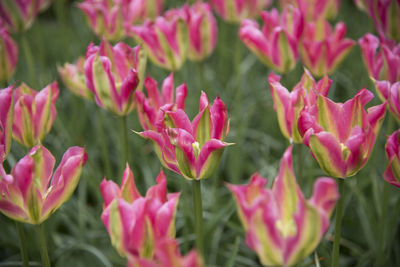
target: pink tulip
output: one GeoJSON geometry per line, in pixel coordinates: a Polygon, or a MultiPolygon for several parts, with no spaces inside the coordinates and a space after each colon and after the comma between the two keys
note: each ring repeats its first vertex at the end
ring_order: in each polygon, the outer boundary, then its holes
{"type": "Polygon", "coordinates": [[[32,147],[40,143],[51,129],[57,113],[55,103],[58,97],[59,93],[57,82],[48,85],[39,92],[32,89],[24,83],[17,88],[14,94],[15,101],[13,131],[13,138],[21,144],[27,147],[32,147]]]}
{"type": "Polygon", "coordinates": [[[296,64],[298,57],[298,45],[303,29],[303,18],[299,10],[288,7],[280,15],[276,9],[269,12],[261,12],[261,16],[264,22],[263,28],[260,30],[256,21],[250,20],[243,20],[239,31],[239,35],[241,39],[250,50],[267,66],[279,72],[284,73],[292,69],[296,64]]]}
{"type": "Polygon", "coordinates": [[[310,108],[302,111],[298,121],[299,132],[303,137],[303,141],[311,150],[311,154],[317,161],[320,166],[328,175],[339,178],[345,178],[355,175],[366,163],[370,155],[385,115],[385,110],[386,103],[371,107],[366,112],[363,107],[373,98],[373,94],[369,90],[363,89],[358,92],[355,97],[343,103],[336,103],[321,95],[318,96],[317,104],[310,108]]]}
{"type": "Polygon", "coordinates": [[[16,42],[11,38],[9,32],[4,28],[0,25],[0,81],[6,82],[12,77],[15,71],[17,65],[18,57],[18,46],[16,42]]]}
{"type": "Polygon", "coordinates": [[[260,12],[270,6],[271,2],[270,0],[211,0],[216,12],[225,20],[232,23],[240,23],[243,19],[250,18],[254,18],[259,16],[260,12]]]}
{"type": "Polygon", "coordinates": [[[334,72],[340,63],[350,51],[355,43],[354,41],[345,37],[346,31],[346,27],[343,22],[337,23],[332,33],[332,28],[327,21],[322,21],[318,23],[310,22],[306,24],[301,43],[300,55],[304,65],[316,76],[322,77],[325,74],[330,74],[334,72]]]}
{"type": "Polygon", "coordinates": [[[99,106],[117,115],[122,116],[131,112],[134,107],[134,92],[139,84],[139,76],[143,75],[144,70],[142,54],[140,46],[132,48],[123,43],[118,43],[113,47],[104,39],[98,47],[90,43],[86,53],[86,60],[84,66],[86,82],[87,87],[94,93],[96,102],[99,106]]]}
{"type": "Polygon", "coordinates": [[[215,47],[217,38],[217,24],[212,12],[210,5],[207,3],[197,2],[190,7],[186,6],[183,7],[184,12],[186,13],[185,20],[188,30],[189,41],[188,54],[188,58],[195,61],[200,61],[209,56],[213,51],[215,47]]]}
{"type": "Polygon", "coordinates": [[[394,116],[396,120],[400,123],[400,97],[399,93],[400,89],[400,81],[392,84],[388,81],[375,81],[375,86],[377,90],[379,96],[383,101],[387,103],[389,109],[394,116]]]}
{"type": "Polygon", "coordinates": [[[80,56],[74,64],[66,63],[61,67],[57,68],[61,79],[66,87],[73,93],[76,95],[89,100],[93,100],[94,97],[92,92],[87,88],[85,81],[85,77],[84,68],[85,58],[80,56]]]}
{"type": "Polygon", "coordinates": [[[3,167],[3,162],[7,157],[9,153],[11,145],[12,128],[13,116],[13,87],[15,86],[11,86],[0,90],[0,183],[3,181],[7,183],[12,183],[12,175],[7,175],[3,167]]]}
{"type": "Polygon", "coordinates": [[[380,39],[369,33],[364,36],[360,38],[358,42],[361,48],[362,52],[363,59],[368,71],[369,75],[376,80],[386,80],[393,83],[400,80],[400,43],[397,44],[393,41],[382,38],[380,39]]]}
{"type": "Polygon", "coordinates": [[[9,30],[12,31],[22,32],[26,30],[31,27],[37,14],[39,10],[40,4],[40,0],[0,0],[0,23],[4,23],[9,30]]]}
{"type": "Polygon", "coordinates": [[[169,12],[167,16],[161,16],[156,18],[155,21],[146,20],[143,25],[130,27],[128,30],[131,36],[135,38],[137,42],[142,43],[147,52],[148,55],[154,64],[171,71],[178,71],[186,60],[187,48],[187,29],[184,21],[178,12],[169,12]]]}
{"type": "Polygon", "coordinates": [[[335,18],[339,12],[340,4],[340,0],[280,0],[280,6],[284,8],[285,6],[290,4],[300,9],[307,21],[313,21],[315,22],[321,19],[328,19],[335,18]]]}
{"type": "Polygon", "coordinates": [[[135,24],[145,21],[147,19],[154,19],[162,14],[164,0],[122,0],[128,3],[128,6],[126,14],[124,14],[125,20],[125,26],[129,26],[135,24]]]}
{"type": "Polygon", "coordinates": [[[275,109],[277,113],[279,126],[283,135],[292,142],[297,143],[302,143],[302,138],[298,130],[297,122],[301,112],[305,107],[314,105],[318,97],[318,93],[326,97],[329,92],[330,86],[332,82],[326,75],[317,84],[307,69],[305,71],[300,82],[289,92],[280,82],[280,76],[271,73],[268,78],[275,109]]]}
{"type": "Polygon", "coordinates": [[[210,106],[208,100],[207,95],[203,92],[200,98],[200,112],[191,122],[185,113],[182,109],[178,109],[170,111],[160,109],[165,113],[163,128],[156,131],[152,130],[145,131],[138,134],[145,138],[153,141],[156,146],[156,152],[161,162],[164,166],[188,179],[202,179],[210,177],[217,168],[223,152],[226,146],[231,144],[224,142],[224,140],[229,131],[229,126],[228,115],[226,107],[222,100],[218,97],[214,100],[214,104],[210,106]]]}
{"type": "Polygon", "coordinates": [[[280,169],[271,189],[264,188],[268,180],[255,173],[249,185],[228,185],[235,198],[241,222],[246,232],[246,244],[256,252],[263,265],[284,266],[292,266],[305,258],[315,250],[329,226],[329,219],[339,196],[337,186],[334,180],[330,178],[319,178],[315,183],[312,197],[308,200],[305,199],[297,183],[292,165],[291,146],[285,152],[281,161],[280,169]]]}
{"type": "Polygon", "coordinates": [[[175,99],[174,98],[174,87],[173,72],[164,80],[160,93],[158,90],[157,82],[150,77],[147,77],[144,83],[147,93],[147,98],[142,91],[136,91],[135,94],[137,105],[138,116],[143,129],[146,130],[157,130],[162,126],[164,118],[164,111],[173,111],[177,109],[181,109],[184,110],[185,106],[185,101],[187,94],[187,89],[185,83],[176,88],[175,99]]]}
{"type": "Polygon", "coordinates": [[[136,188],[133,175],[128,164],[123,175],[121,186],[120,188],[112,181],[103,179],[100,188],[104,201],[104,209],[101,218],[108,231],[113,245],[122,256],[129,256],[147,259],[153,259],[155,247],[166,238],[174,238],[175,234],[175,218],[176,210],[179,198],[179,193],[167,194],[166,181],[165,174],[161,171],[157,178],[157,185],[152,186],[147,192],[146,196],[142,197],[136,188]]]}
{"type": "Polygon", "coordinates": [[[72,147],[67,150],[54,174],[52,173],[55,163],[55,158],[46,148],[41,145],[37,145],[31,149],[31,151],[14,166],[11,172],[14,181],[10,184],[0,181],[0,211],[4,214],[12,219],[23,222],[33,224],[39,224],[43,222],[65,202],[67,201],[77,186],[82,169],[88,159],[85,150],[79,147],[72,147]]]}
{"type": "Polygon", "coordinates": [[[179,251],[178,242],[173,239],[165,239],[156,246],[155,251],[155,259],[151,260],[135,257],[130,257],[127,267],[132,267],[200,267],[204,266],[202,259],[199,254],[194,251],[189,252],[186,256],[182,256],[179,251]]]}
{"type": "Polygon", "coordinates": [[[383,178],[388,182],[395,186],[400,188],[400,130],[396,130],[392,135],[388,137],[387,142],[385,147],[387,156],[388,158],[388,165],[386,170],[383,175],[383,178]]]}

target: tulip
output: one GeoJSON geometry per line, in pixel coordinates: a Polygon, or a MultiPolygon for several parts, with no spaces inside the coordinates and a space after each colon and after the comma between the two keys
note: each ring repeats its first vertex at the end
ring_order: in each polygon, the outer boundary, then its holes
{"type": "Polygon", "coordinates": [[[298,43],[302,33],[303,27],[303,18],[299,10],[288,7],[280,16],[278,12],[275,8],[269,12],[261,12],[261,16],[264,22],[264,27],[260,30],[256,21],[250,20],[243,20],[239,31],[239,35],[241,39],[250,50],[267,66],[279,72],[284,73],[294,68],[298,58],[298,43]]]}
{"type": "Polygon", "coordinates": [[[3,180],[7,183],[12,183],[12,176],[6,174],[5,170],[3,168],[3,162],[7,157],[9,153],[11,145],[12,128],[13,114],[14,109],[13,108],[13,93],[12,91],[14,86],[10,86],[0,90],[0,184],[3,180]]]}
{"type": "Polygon", "coordinates": [[[129,27],[128,31],[131,36],[135,38],[137,42],[142,43],[153,63],[161,67],[171,71],[176,71],[180,69],[186,59],[187,45],[187,30],[183,18],[175,12],[169,12],[167,16],[161,16],[156,18],[155,21],[146,20],[143,25],[129,27]]]}
{"type": "Polygon", "coordinates": [[[18,57],[18,46],[14,40],[10,36],[8,31],[0,26],[0,81],[6,82],[11,78],[15,71],[17,65],[18,57]]]}
{"type": "Polygon", "coordinates": [[[58,97],[59,93],[57,82],[48,85],[39,92],[32,89],[24,83],[17,88],[14,95],[15,100],[14,115],[14,122],[12,128],[13,134],[13,138],[21,144],[27,147],[32,147],[42,141],[51,128],[57,113],[55,103],[58,97]]]}
{"type": "Polygon", "coordinates": [[[61,79],[65,85],[70,91],[76,95],[86,99],[91,100],[94,98],[93,94],[86,85],[85,80],[84,65],[85,61],[85,57],[79,57],[75,64],[65,63],[64,66],[57,68],[61,79]]]}
{"type": "Polygon", "coordinates": [[[387,142],[385,146],[386,153],[388,158],[388,165],[383,175],[383,178],[388,182],[395,186],[400,188],[400,130],[396,130],[392,135],[388,137],[387,142]]]}
{"type": "Polygon", "coordinates": [[[373,35],[368,33],[364,37],[360,38],[358,42],[361,48],[362,52],[363,59],[368,71],[369,75],[376,80],[386,80],[392,83],[400,80],[400,43],[396,44],[395,42],[383,38],[379,39],[373,35]]]}
{"type": "Polygon", "coordinates": [[[72,147],[67,150],[53,175],[52,173],[55,163],[55,159],[51,153],[42,145],[37,145],[31,149],[27,155],[17,162],[10,173],[13,178],[12,184],[7,184],[0,181],[0,211],[4,214],[12,219],[23,222],[33,224],[40,224],[59,208],[63,203],[67,201],[77,186],[82,169],[88,159],[84,148],[78,147],[72,147]]]}
{"type": "Polygon", "coordinates": [[[157,82],[150,77],[147,77],[144,83],[147,93],[147,98],[142,91],[136,91],[135,94],[137,105],[138,116],[143,129],[146,130],[158,130],[164,119],[164,111],[172,111],[178,109],[184,110],[185,106],[185,101],[187,94],[187,89],[185,83],[176,88],[175,99],[174,98],[174,87],[173,72],[163,81],[161,92],[158,91],[157,82]]]}
{"type": "Polygon", "coordinates": [[[330,74],[334,72],[340,63],[350,51],[355,43],[352,39],[344,38],[346,33],[346,26],[342,21],[335,26],[333,33],[332,28],[327,21],[322,21],[319,23],[310,22],[306,24],[301,43],[300,54],[304,65],[316,76],[322,77],[325,74],[330,74]]]}
{"type": "Polygon", "coordinates": [[[207,178],[215,171],[218,165],[225,147],[232,144],[224,142],[224,140],[229,131],[229,125],[227,109],[223,101],[218,96],[210,107],[206,93],[202,92],[200,99],[200,109],[199,113],[191,122],[185,113],[182,109],[178,109],[170,111],[162,111],[165,113],[164,122],[164,127],[158,131],[150,130],[138,133],[140,135],[145,138],[153,141],[156,146],[157,155],[164,166],[190,180],[197,180],[207,178]]]}
{"type": "Polygon", "coordinates": [[[182,256],[179,251],[178,242],[173,239],[166,239],[161,242],[156,248],[155,253],[155,259],[153,260],[144,259],[136,257],[130,257],[127,267],[131,267],[200,267],[204,266],[202,259],[199,254],[194,251],[189,252],[186,256],[182,256]]]}
{"type": "Polygon", "coordinates": [[[100,190],[104,200],[104,209],[101,218],[111,238],[113,246],[117,249],[121,256],[136,256],[147,259],[152,259],[154,255],[154,248],[162,240],[166,238],[174,238],[175,234],[175,216],[179,198],[179,193],[167,194],[166,181],[165,174],[161,171],[156,180],[158,184],[150,187],[145,196],[141,196],[135,186],[134,177],[127,163],[120,187],[112,181],[104,179],[101,183],[100,190]]]}
{"type": "Polygon", "coordinates": [[[343,103],[336,103],[321,95],[318,96],[317,104],[307,110],[305,108],[301,113],[298,122],[299,133],[303,136],[303,141],[311,150],[311,154],[317,161],[320,166],[328,175],[339,178],[349,177],[355,175],[366,163],[370,155],[385,115],[386,109],[385,110],[386,103],[371,107],[366,112],[363,107],[373,98],[373,94],[366,89],[362,89],[357,93],[355,97],[343,103]]]}
{"type": "Polygon", "coordinates": [[[280,4],[283,9],[286,5],[290,4],[300,9],[302,13],[305,17],[307,21],[312,21],[316,22],[320,19],[328,19],[335,18],[339,12],[340,4],[340,0],[279,0],[280,4]]]}
{"type": "Polygon", "coordinates": [[[400,81],[393,84],[392,84],[388,81],[375,81],[375,85],[379,96],[383,101],[387,103],[389,109],[392,113],[397,121],[400,123],[400,98],[399,94],[400,86],[400,81]]]}
{"type": "Polygon", "coordinates": [[[249,185],[227,185],[234,195],[238,210],[239,218],[246,232],[246,244],[256,252],[263,265],[286,266],[292,266],[304,259],[316,248],[329,226],[329,219],[339,196],[336,183],[333,179],[324,177],[317,179],[314,185],[313,194],[309,200],[305,199],[297,183],[292,164],[291,145],[283,155],[278,175],[275,179],[271,190],[264,188],[268,180],[255,173],[249,185]]]}
{"type": "Polygon", "coordinates": [[[254,18],[259,16],[260,12],[270,6],[271,2],[270,0],[211,0],[216,12],[225,20],[231,23],[240,23],[243,19],[250,18],[254,18]]]}
{"type": "Polygon", "coordinates": [[[87,16],[88,22],[95,34],[102,38],[103,37],[110,41],[117,41],[122,39],[125,35],[124,26],[123,10],[127,8],[123,1],[109,0],[86,0],[78,4],[78,6],[85,14],[87,16]]]}
{"type": "Polygon", "coordinates": [[[300,82],[295,86],[290,93],[280,82],[280,76],[271,73],[268,78],[275,109],[277,113],[279,126],[283,135],[292,142],[297,143],[302,143],[302,138],[298,130],[297,123],[300,113],[305,106],[310,106],[314,105],[318,97],[318,93],[326,97],[329,91],[332,81],[326,76],[317,83],[315,81],[309,71],[306,68],[300,82]]]}
{"type": "Polygon", "coordinates": [[[2,0],[0,3],[0,19],[6,26],[10,31],[22,32],[30,28],[36,16],[40,6],[40,0],[2,0]]]}
{"type": "Polygon", "coordinates": [[[186,6],[184,8],[184,12],[186,12],[186,20],[185,20],[188,30],[189,41],[188,54],[188,59],[196,61],[200,61],[209,56],[213,51],[215,47],[217,38],[217,24],[212,12],[210,5],[207,3],[197,2],[190,7],[186,6]]]}
{"type": "Polygon", "coordinates": [[[117,115],[122,116],[126,115],[132,111],[134,107],[134,92],[139,84],[139,76],[143,75],[144,71],[144,60],[142,57],[141,47],[139,46],[132,48],[123,43],[118,43],[113,47],[104,39],[98,47],[90,43],[86,53],[86,60],[84,66],[86,82],[87,87],[94,93],[96,102],[99,106],[117,115]]]}
{"type": "Polygon", "coordinates": [[[131,24],[131,25],[136,23],[138,22],[142,22],[147,19],[154,19],[162,14],[164,0],[128,0],[129,4],[129,13],[126,14],[126,23],[127,25],[131,24]]]}

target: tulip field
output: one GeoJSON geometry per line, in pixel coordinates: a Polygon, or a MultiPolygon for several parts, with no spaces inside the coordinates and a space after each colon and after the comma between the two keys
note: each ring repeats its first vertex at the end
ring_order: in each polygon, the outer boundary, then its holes
{"type": "Polygon", "coordinates": [[[400,266],[400,0],[392,0],[52,0],[0,0],[0,266],[75,266],[181,267],[330,266],[400,266]]]}

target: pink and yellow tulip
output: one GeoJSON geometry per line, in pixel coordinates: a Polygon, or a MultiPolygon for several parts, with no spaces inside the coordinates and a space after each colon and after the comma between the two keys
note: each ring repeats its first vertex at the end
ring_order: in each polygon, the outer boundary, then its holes
{"type": "Polygon", "coordinates": [[[319,165],[328,175],[339,178],[345,178],[355,175],[366,163],[370,155],[377,136],[384,118],[386,110],[386,103],[371,107],[366,112],[363,107],[373,98],[373,94],[366,89],[362,89],[357,93],[355,97],[343,103],[336,103],[326,97],[319,94],[317,104],[310,108],[302,111],[298,121],[298,127],[299,131],[303,137],[303,141],[311,150],[311,154],[317,161],[319,165]]]}
{"type": "Polygon", "coordinates": [[[240,23],[243,19],[252,18],[258,17],[261,11],[267,8],[271,4],[271,0],[211,0],[216,12],[225,20],[232,23],[240,23]]]}
{"type": "Polygon", "coordinates": [[[166,239],[158,243],[155,249],[155,259],[152,260],[135,257],[130,257],[127,267],[132,267],[200,267],[204,266],[202,259],[199,254],[194,251],[189,252],[186,256],[182,256],[179,251],[178,242],[173,239],[166,239]]]}
{"type": "Polygon", "coordinates": [[[86,54],[86,59],[84,67],[86,82],[87,87],[94,93],[96,102],[99,106],[117,115],[121,116],[126,115],[132,111],[134,107],[134,92],[137,88],[139,84],[139,76],[144,74],[143,59],[141,55],[141,47],[139,46],[132,48],[123,43],[118,43],[113,47],[104,39],[98,47],[93,44],[89,45],[86,54]]]}
{"type": "Polygon", "coordinates": [[[16,42],[12,39],[9,33],[5,28],[1,27],[1,22],[0,24],[0,81],[6,82],[12,77],[15,71],[17,65],[18,57],[18,46],[16,42]]]}
{"type": "Polygon", "coordinates": [[[161,16],[156,18],[155,21],[146,20],[143,25],[133,26],[128,29],[129,34],[136,39],[140,43],[142,43],[147,52],[148,55],[154,64],[171,71],[178,71],[186,60],[187,48],[187,28],[183,19],[179,12],[169,12],[167,16],[161,16]]]}
{"type": "Polygon", "coordinates": [[[358,42],[361,48],[362,52],[363,59],[368,71],[369,75],[376,80],[386,80],[392,83],[400,80],[400,43],[396,44],[396,43],[390,40],[383,38],[379,39],[375,36],[369,33],[364,36],[360,38],[358,42]]]}
{"type": "Polygon", "coordinates": [[[280,165],[280,169],[271,189],[264,188],[268,180],[255,173],[249,185],[228,185],[234,196],[237,204],[239,217],[246,232],[246,244],[256,252],[263,265],[286,266],[292,266],[307,257],[318,245],[329,226],[329,219],[339,195],[336,183],[332,178],[319,178],[315,183],[312,197],[307,201],[303,195],[297,183],[292,164],[292,147],[289,147],[284,154],[280,165]]]}
{"type": "Polygon", "coordinates": [[[331,25],[326,21],[322,21],[318,23],[311,22],[306,23],[300,47],[300,53],[303,64],[310,70],[313,75],[321,77],[325,74],[329,74],[333,73],[341,62],[350,51],[355,43],[352,39],[345,38],[346,30],[346,26],[343,22],[339,22],[335,27],[333,31],[331,25]]]}
{"type": "Polygon", "coordinates": [[[8,184],[0,180],[0,211],[5,215],[15,220],[32,224],[39,224],[43,222],[65,202],[68,200],[78,184],[82,169],[87,160],[87,156],[85,150],[80,147],[72,147],[67,150],[55,172],[52,174],[55,163],[55,159],[51,153],[46,148],[41,145],[37,145],[31,149],[27,155],[17,162],[11,172],[13,182],[8,184]]]}
{"type": "Polygon", "coordinates": [[[317,83],[306,68],[300,82],[289,92],[280,82],[280,76],[271,73],[268,78],[275,109],[277,113],[279,126],[283,135],[291,142],[298,143],[302,143],[302,138],[298,130],[297,122],[301,112],[305,107],[314,105],[318,97],[318,93],[326,97],[329,91],[332,81],[326,76],[317,83]]]}
{"type": "Polygon", "coordinates": [[[135,94],[136,99],[138,116],[143,129],[146,130],[154,130],[156,131],[162,127],[165,111],[172,111],[178,109],[184,110],[185,106],[185,101],[187,94],[187,89],[185,84],[178,86],[175,90],[175,100],[174,97],[174,87],[173,72],[163,81],[161,92],[158,91],[157,82],[150,77],[147,77],[144,83],[147,93],[147,98],[142,91],[136,91],[135,94]]]}
{"type": "Polygon", "coordinates": [[[388,81],[375,81],[375,86],[377,90],[379,96],[383,101],[387,103],[389,109],[394,116],[396,120],[400,123],[400,97],[399,93],[400,89],[400,81],[392,84],[388,81]]]}
{"type": "Polygon", "coordinates": [[[57,82],[48,85],[39,92],[32,89],[24,83],[19,86],[15,91],[14,95],[15,101],[13,129],[13,138],[21,144],[30,148],[40,143],[51,129],[57,113],[55,103],[58,97],[59,93],[57,82]]]}
{"type": "Polygon", "coordinates": [[[328,19],[335,18],[339,12],[340,4],[340,0],[280,0],[280,6],[284,8],[285,6],[290,4],[300,9],[302,13],[307,21],[313,21],[315,22],[321,19],[328,19]]]}
{"type": "Polygon", "coordinates": [[[395,186],[400,188],[400,130],[396,130],[392,135],[388,137],[387,142],[385,148],[388,160],[388,165],[383,175],[383,178],[388,182],[395,186]]]}
{"type": "Polygon", "coordinates": [[[188,59],[196,61],[200,61],[209,56],[213,51],[215,47],[217,39],[217,24],[212,12],[210,5],[207,3],[197,2],[190,7],[184,6],[182,11],[186,13],[185,20],[188,30],[188,59]]]}
{"type": "Polygon", "coordinates": [[[250,50],[267,66],[279,72],[284,73],[294,68],[297,62],[298,56],[298,43],[302,34],[303,26],[303,18],[299,10],[288,7],[280,15],[276,9],[271,10],[270,12],[264,11],[260,13],[264,24],[261,30],[258,24],[255,20],[243,20],[239,31],[239,35],[241,39],[250,50]]]}
{"type": "Polygon", "coordinates": [[[37,14],[39,10],[40,4],[40,0],[2,0],[0,3],[0,23],[4,23],[9,30],[12,31],[22,32],[26,30],[31,27],[37,14]]]}
{"type": "Polygon", "coordinates": [[[89,100],[93,100],[94,97],[93,94],[86,85],[85,80],[84,65],[85,61],[85,57],[79,57],[77,61],[74,64],[66,63],[62,67],[60,66],[57,68],[61,79],[64,84],[70,91],[76,95],[89,100]]]}
{"type": "Polygon", "coordinates": [[[147,192],[145,196],[141,196],[136,188],[133,174],[127,164],[122,179],[120,188],[112,181],[103,179],[100,188],[104,201],[104,209],[101,218],[108,231],[113,245],[122,256],[127,257],[132,256],[151,260],[154,256],[155,249],[162,240],[175,237],[175,216],[180,193],[167,194],[165,174],[161,171],[157,178],[157,185],[152,186],[147,192]]]}
{"type": "Polygon", "coordinates": [[[199,113],[191,122],[183,109],[178,109],[170,111],[163,111],[165,115],[163,128],[157,131],[151,130],[137,133],[145,138],[153,141],[156,146],[156,152],[161,162],[164,166],[188,179],[195,179],[195,180],[207,178],[216,170],[225,148],[229,143],[223,142],[229,131],[229,123],[227,110],[223,101],[218,96],[214,101],[213,105],[209,105],[207,95],[203,92],[200,98],[200,109],[199,113]]]}
{"type": "Polygon", "coordinates": [[[0,90],[0,184],[3,180],[7,183],[12,183],[12,175],[7,175],[3,167],[3,162],[7,157],[10,151],[11,145],[12,128],[14,107],[13,106],[14,103],[13,98],[13,86],[8,87],[0,90]]]}

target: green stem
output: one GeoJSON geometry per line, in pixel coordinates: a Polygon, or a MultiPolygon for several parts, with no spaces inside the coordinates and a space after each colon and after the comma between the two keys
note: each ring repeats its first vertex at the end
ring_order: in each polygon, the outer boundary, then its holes
{"type": "Polygon", "coordinates": [[[302,154],[303,148],[303,144],[299,144],[298,147],[297,155],[298,167],[297,180],[301,181],[303,176],[303,163],[304,159],[302,154]]]}
{"type": "Polygon", "coordinates": [[[27,249],[26,245],[26,241],[25,234],[24,232],[22,223],[16,221],[16,226],[19,238],[20,248],[21,252],[21,256],[23,265],[23,267],[29,267],[29,261],[27,249]]]}
{"type": "Polygon", "coordinates": [[[209,89],[207,81],[205,75],[204,70],[205,68],[205,64],[204,60],[200,62],[198,62],[198,63],[199,79],[199,89],[203,91],[209,96],[209,89]]]}
{"type": "Polygon", "coordinates": [[[26,62],[28,70],[30,82],[32,87],[35,88],[37,87],[37,82],[36,78],[35,71],[34,61],[31,49],[27,39],[26,34],[22,34],[22,44],[26,62]]]}
{"type": "Polygon", "coordinates": [[[338,179],[338,184],[340,197],[338,201],[336,206],[335,225],[334,243],[332,259],[332,267],[338,267],[339,262],[340,246],[340,238],[341,228],[342,218],[342,214],[344,195],[344,179],[338,179]]]}
{"type": "Polygon", "coordinates": [[[43,222],[42,224],[36,225],[36,229],[37,237],[39,243],[40,251],[42,262],[42,266],[45,267],[49,267],[51,266],[50,261],[48,254],[46,240],[43,222]]]}
{"type": "Polygon", "coordinates": [[[389,201],[390,191],[390,185],[388,182],[384,181],[382,193],[382,198],[383,198],[382,202],[381,211],[381,217],[379,221],[379,227],[380,231],[379,244],[378,248],[380,248],[379,252],[378,250],[377,265],[375,266],[384,266],[383,263],[385,256],[385,250],[387,243],[385,242],[386,240],[387,226],[387,219],[388,215],[387,214],[389,201]]]}
{"type": "Polygon", "coordinates": [[[204,256],[204,252],[203,231],[203,224],[202,207],[201,186],[200,180],[193,180],[192,183],[194,211],[195,225],[196,243],[196,247],[199,253],[204,256]]]}
{"type": "Polygon", "coordinates": [[[102,110],[98,109],[97,108],[98,118],[98,130],[100,145],[102,153],[102,155],[105,171],[106,177],[108,177],[108,179],[111,179],[112,175],[111,171],[111,167],[109,155],[109,152],[107,148],[107,141],[105,137],[104,122],[103,113],[102,115],[102,110]]]}
{"type": "Polygon", "coordinates": [[[122,134],[122,146],[123,164],[123,170],[125,167],[126,163],[130,162],[129,161],[128,147],[129,147],[127,132],[128,132],[127,125],[127,115],[123,115],[125,116],[121,116],[122,134]]]}

